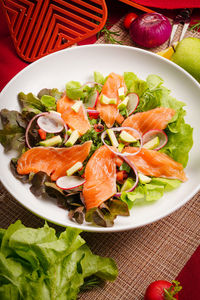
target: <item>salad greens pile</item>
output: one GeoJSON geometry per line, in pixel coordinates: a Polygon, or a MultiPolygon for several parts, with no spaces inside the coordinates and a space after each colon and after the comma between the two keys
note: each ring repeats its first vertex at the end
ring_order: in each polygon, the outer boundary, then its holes
{"type": "MultiPolygon", "coordinates": [[[[128,93],[136,93],[139,97],[139,104],[134,113],[147,111],[159,107],[166,107],[174,109],[176,113],[164,131],[167,134],[168,140],[167,144],[159,151],[166,154],[179,163],[186,167],[188,160],[190,150],[193,144],[193,130],[189,124],[186,124],[184,119],[186,112],[184,109],[185,104],[175,99],[171,94],[170,90],[163,86],[164,82],[162,78],[156,75],[150,75],[144,80],[139,79],[133,72],[126,72],[123,74],[128,93]]],[[[25,143],[25,130],[32,117],[42,112],[47,112],[52,110],[56,110],[56,102],[61,97],[62,93],[55,88],[51,89],[44,88],[36,96],[31,93],[25,94],[21,91],[18,95],[19,102],[22,109],[20,113],[16,111],[10,111],[6,109],[1,110],[2,131],[0,129],[0,143],[3,145],[6,152],[12,149],[18,151],[18,157],[25,151],[28,150],[25,143]]],[[[114,218],[118,215],[129,215],[123,204],[127,204],[129,209],[136,205],[143,205],[157,200],[162,197],[164,193],[180,186],[181,182],[176,179],[154,178],[148,183],[139,183],[135,190],[131,192],[126,192],[134,183],[134,178],[131,178],[130,170],[126,170],[127,165],[125,164],[119,168],[128,172],[127,188],[123,192],[120,199],[112,198],[105,202],[103,206],[93,211],[93,220],[95,217],[95,223],[101,226],[112,226],[114,218]],[[115,210],[112,209],[115,204],[115,210]]],[[[51,182],[51,178],[43,172],[27,175],[19,175],[16,171],[17,158],[11,160],[11,170],[15,177],[23,181],[31,183],[31,191],[37,196],[49,196],[57,199],[60,206],[69,210],[71,219],[81,224],[84,218],[85,210],[81,196],[81,188],[77,190],[64,191],[58,188],[55,183],[51,182]]],[[[101,92],[102,86],[108,79],[99,72],[94,72],[94,79],[95,85],[86,84],[82,86],[80,82],[75,81],[71,81],[66,84],[66,95],[72,99],[80,99],[86,104],[95,91],[101,92]]],[[[78,142],[82,144],[87,141],[92,140],[92,144],[90,154],[83,164],[83,168],[77,174],[82,177],[86,164],[93,153],[102,145],[101,134],[95,126],[102,126],[104,131],[107,129],[106,124],[100,119],[88,118],[91,125],[91,129],[79,138],[78,142]]],[[[34,128],[30,130],[29,134],[32,145],[38,145],[40,138],[38,130],[34,128]]],[[[125,118],[128,116],[126,107],[121,113],[125,118]]],[[[91,220],[91,212],[85,216],[89,223],[91,220]]],[[[114,127],[121,126],[115,122],[114,127]]],[[[51,138],[51,134],[47,134],[47,138],[51,138]]],[[[122,186],[118,185],[118,192],[122,186]]],[[[110,144],[107,139],[106,143],[110,144]]]]}
{"type": "Polygon", "coordinates": [[[45,224],[44,227],[36,229],[26,227],[18,220],[15,224],[11,224],[7,230],[0,228],[0,299],[9,300],[16,300],[20,299],[29,300],[54,300],[76,300],[79,292],[100,285],[106,280],[111,281],[115,280],[118,272],[116,264],[112,259],[98,256],[93,254],[85,243],[84,239],[80,235],[81,231],[69,227],[57,236],[54,229],[45,224]]]}
{"type": "Polygon", "coordinates": [[[142,112],[159,107],[166,107],[174,109],[176,112],[175,116],[172,119],[165,130],[167,134],[168,138],[168,142],[165,147],[160,150],[161,152],[165,153],[175,160],[183,165],[183,167],[186,167],[188,160],[188,155],[191,148],[193,144],[193,140],[192,136],[193,130],[190,125],[185,123],[184,116],[186,115],[186,111],[184,109],[185,103],[177,100],[170,95],[170,90],[163,86],[163,79],[156,75],[149,75],[145,81],[138,79],[136,75],[130,72],[126,72],[124,75],[125,82],[129,92],[134,92],[138,94],[140,98],[140,101],[136,111],[134,112],[142,112]]]}
{"type": "MultiPolygon", "coordinates": [[[[168,143],[159,151],[164,153],[183,165],[183,167],[186,167],[188,162],[189,152],[193,144],[193,130],[190,125],[185,123],[184,117],[187,113],[184,109],[185,103],[177,100],[170,95],[170,90],[163,86],[164,82],[162,78],[156,75],[149,75],[145,81],[139,79],[133,72],[125,72],[124,77],[127,88],[129,92],[133,92],[138,94],[140,98],[139,104],[135,112],[142,112],[159,107],[166,107],[174,109],[176,113],[165,130],[168,137],[168,143]]],[[[150,183],[142,184],[140,182],[134,191],[128,193],[124,192],[122,193],[121,200],[127,202],[129,209],[133,207],[133,205],[143,205],[150,202],[155,201],[162,197],[164,193],[176,188],[180,186],[181,182],[177,179],[153,178],[150,183]]]]}

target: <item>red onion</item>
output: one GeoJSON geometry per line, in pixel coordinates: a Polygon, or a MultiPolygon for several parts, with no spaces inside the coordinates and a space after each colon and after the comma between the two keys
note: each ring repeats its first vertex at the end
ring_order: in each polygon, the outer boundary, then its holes
{"type": "Polygon", "coordinates": [[[157,13],[147,13],[138,17],[131,23],[130,30],[130,35],[133,41],[137,44],[143,47],[147,48],[151,48],[156,47],[163,44],[163,43],[169,39],[171,33],[172,27],[169,21],[164,15],[157,13]]]}
{"type": "MultiPolygon", "coordinates": [[[[135,174],[136,178],[135,180],[135,184],[128,190],[125,192],[131,192],[137,187],[139,179],[138,177],[138,173],[134,165],[127,157],[123,157],[124,161],[131,167],[135,174]]],[[[122,193],[120,192],[117,193],[113,196],[120,197],[122,193]]]]}
{"type": "Polygon", "coordinates": [[[32,148],[29,143],[28,134],[32,124],[35,119],[41,116],[49,114],[46,112],[42,113],[41,113],[34,116],[29,123],[26,129],[25,136],[26,143],[28,147],[28,148],[32,148]]]}
{"type": "Polygon", "coordinates": [[[168,142],[168,138],[166,134],[163,130],[150,130],[146,132],[143,136],[143,145],[151,140],[156,137],[160,138],[159,139],[159,145],[154,149],[152,150],[159,150],[164,147],[167,143],[168,142]]]}

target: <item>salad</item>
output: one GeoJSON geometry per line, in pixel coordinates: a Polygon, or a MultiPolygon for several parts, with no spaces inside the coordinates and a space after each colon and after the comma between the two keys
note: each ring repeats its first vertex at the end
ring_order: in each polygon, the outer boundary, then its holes
{"type": "Polygon", "coordinates": [[[101,226],[113,226],[115,218],[119,215],[128,217],[130,209],[137,205],[144,205],[158,200],[165,193],[180,186],[187,179],[184,169],[187,165],[189,152],[193,143],[191,126],[185,123],[184,117],[186,113],[184,109],[185,104],[171,96],[170,90],[163,86],[163,79],[156,75],[150,75],[144,80],[139,79],[133,72],[126,72],[122,75],[111,73],[105,78],[100,72],[94,72],[94,81],[83,83],[73,81],[67,82],[65,91],[60,91],[55,88],[49,89],[45,88],[38,92],[37,96],[31,93],[26,94],[19,92],[18,97],[22,112],[1,109],[2,130],[0,132],[0,141],[6,152],[12,149],[18,151],[17,157],[12,159],[10,165],[13,175],[24,183],[29,183],[31,192],[37,196],[56,198],[59,206],[67,210],[70,219],[80,224],[87,222],[101,226]]]}

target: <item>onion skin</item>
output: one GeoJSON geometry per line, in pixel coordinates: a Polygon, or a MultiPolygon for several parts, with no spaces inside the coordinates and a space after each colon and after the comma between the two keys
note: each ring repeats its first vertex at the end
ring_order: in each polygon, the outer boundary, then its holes
{"type": "Polygon", "coordinates": [[[172,27],[169,21],[164,15],[157,13],[147,13],[142,15],[137,18],[131,23],[130,30],[130,35],[133,41],[134,42],[139,45],[145,48],[153,48],[161,45],[169,39],[171,33],[172,27]]]}

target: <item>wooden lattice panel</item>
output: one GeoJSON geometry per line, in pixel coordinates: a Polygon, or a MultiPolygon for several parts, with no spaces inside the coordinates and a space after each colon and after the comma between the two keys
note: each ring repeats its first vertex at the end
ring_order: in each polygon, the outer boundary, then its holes
{"type": "Polygon", "coordinates": [[[91,36],[101,30],[105,23],[107,18],[107,8],[104,0],[22,0],[0,0],[2,4],[3,9],[15,47],[19,56],[26,61],[31,62],[36,60],[39,58],[48,54],[65,48],[91,36]]]}

